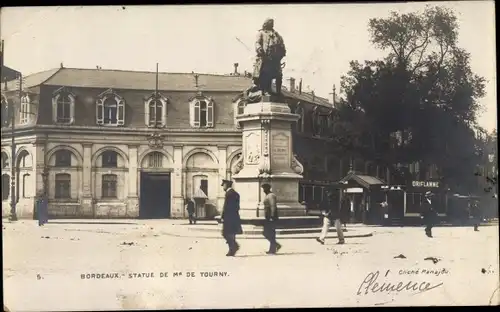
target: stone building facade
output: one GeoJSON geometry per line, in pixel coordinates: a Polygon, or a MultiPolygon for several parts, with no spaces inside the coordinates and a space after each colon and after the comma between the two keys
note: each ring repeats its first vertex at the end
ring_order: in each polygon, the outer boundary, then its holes
{"type": "MultiPolygon", "coordinates": [[[[185,217],[184,201],[201,189],[206,196],[210,213],[215,215],[222,206],[224,193],[220,185],[220,179],[231,179],[232,170],[241,152],[241,131],[235,117],[243,112],[245,105],[241,100],[241,94],[251,83],[250,78],[236,73],[225,75],[158,73],[158,92],[155,91],[156,73],[97,69],[74,69],[62,67],[25,77],[21,94],[16,81],[10,81],[2,87],[2,215],[8,215],[11,196],[9,185],[12,164],[10,119],[9,114],[14,110],[16,153],[14,159],[17,211],[18,217],[31,218],[34,214],[35,195],[46,187],[49,198],[49,214],[53,217],[109,218],[116,217],[169,217],[176,218],[185,217]]],[[[330,101],[295,87],[294,79],[283,92],[290,109],[301,116],[294,129],[294,152],[304,166],[304,180],[299,190],[300,201],[311,201],[322,197],[322,188],[330,182],[340,180],[350,169],[371,170],[364,161],[354,162],[342,153],[332,157],[331,139],[334,134],[335,110],[330,101]]]]}

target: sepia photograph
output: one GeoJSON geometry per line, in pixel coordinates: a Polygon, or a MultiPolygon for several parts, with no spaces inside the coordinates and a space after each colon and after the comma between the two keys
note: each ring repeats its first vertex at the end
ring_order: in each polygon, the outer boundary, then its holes
{"type": "Polygon", "coordinates": [[[499,306],[500,300],[495,4],[485,1],[375,2],[315,4],[233,4],[2,7],[0,12],[3,311],[118,311],[122,310],[425,306],[499,306]]]}

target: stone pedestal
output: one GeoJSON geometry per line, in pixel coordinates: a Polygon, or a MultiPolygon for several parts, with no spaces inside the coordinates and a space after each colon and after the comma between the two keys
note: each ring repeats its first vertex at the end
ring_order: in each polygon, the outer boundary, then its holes
{"type": "Polygon", "coordinates": [[[272,191],[277,195],[279,215],[283,217],[294,216],[305,216],[305,207],[298,202],[298,184],[302,176],[303,168],[293,154],[292,130],[292,124],[298,120],[299,116],[291,113],[290,109],[287,104],[275,102],[265,99],[260,103],[253,103],[246,106],[243,114],[237,117],[242,129],[243,152],[241,157],[232,169],[233,173],[232,178],[236,181],[237,189],[240,195],[240,215],[242,219],[263,218],[264,214],[262,203],[264,195],[260,186],[264,183],[271,183],[272,191]]]}

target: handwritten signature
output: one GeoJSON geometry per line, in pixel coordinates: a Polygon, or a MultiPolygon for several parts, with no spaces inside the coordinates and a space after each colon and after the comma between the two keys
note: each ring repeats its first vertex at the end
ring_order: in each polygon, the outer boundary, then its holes
{"type": "MultiPolygon", "coordinates": [[[[357,295],[362,295],[364,290],[364,294],[366,295],[369,293],[388,293],[395,292],[399,293],[404,292],[415,292],[420,293],[434,289],[443,285],[443,283],[435,284],[434,285],[428,282],[417,282],[411,281],[407,282],[389,283],[384,282],[381,284],[377,282],[380,274],[378,270],[375,272],[371,272],[367,275],[357,291],[357,295]]],[[[389,272],[388,269],[386,276],[389,272]]]]}

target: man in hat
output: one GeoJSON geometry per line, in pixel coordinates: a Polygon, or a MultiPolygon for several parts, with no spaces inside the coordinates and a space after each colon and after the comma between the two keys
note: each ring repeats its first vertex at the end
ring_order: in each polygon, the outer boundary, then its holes
{"type": "Polygon", "coordinates": [[[189,223],[190,224],[196,224],[195,207],[194,199],[188,198],[186,200],[186,209],[188,213],[189,223]]]}
{"type": "Polygon", "coordinates": [[[264,21],[261,31],[260,29],[258,32],[257,39],[255,45],[257,55],[254,67],[253,80],[254,78],[254,84],[258,86],[263,95],[269,95],[273,93],[271,89],[272,80],[276,78],[276,93],[281,95],[282,78],[281,59],[286,56],[286,50],[283,39],[274,29],[274,20],[269,18],[264,21]]]}
{"type": "Polygon", "coordinates": [[[344,244],[345,242],[343,233],[342,228],[342,223],[340,219],[340,214],[339,203],[335,201],[332,190],[327,190],[326,195],[324,199],[321,203],[321,208],[323,216],[323,226],[322,231],[320,237],[316,238],[316,239],[320,244],[324,244],[329,229],[332,223],[334,223],[336,228],[338,239],[338,244],[344,244]]]}
{"type": "Polygon", "coordinates": [[[425,232],[428,237],[432,238],[432,227],[434,226],[434,222],[437,215],[433,205],[433,203],[432,199],[434,195],[432,192],[428,191],[425,194],[425,198],[423,203],[422,204],[422,209],[421,213],[423,221],[426,227],[425,228],[425,232]]]}
{"type": "Polygon", "coordinates": [[[265,217],[263,233],[265,238],[270,242],[270,246],[268,251],[265,253],[270,254],[274,254],[282,247],[276,240],[276,224],[278,220],[278,216],[277,201],[276,195],[271,191],[271,184],[265,183],[261,186],[265,194],[263,202],[265,217]]]}
{"type": "Polygon", "coordinates": [[[47,198],[46,193],[43,189],[37,193],[37,197],[35,202],[36,206],[37,216],[38,220],[38,224],[39,226],[43,226],[44,224],[48,223],[48,202],[47,198]]]}
{"type": "Polygon", "coordinates": [[[239,212],[240,206],[240,196],[232,187],[233,182],[228,180],[222,180],[222,187],[225,192],[225,196],[224,205],[222,211],[221,220],[223,224],[222,234],[228,244],[229,250],[226,256],[234,256],[239,249],[239,246],[236,241],[236,234],[243,234],[239,212]]]}

